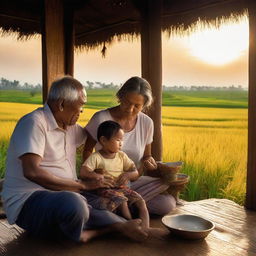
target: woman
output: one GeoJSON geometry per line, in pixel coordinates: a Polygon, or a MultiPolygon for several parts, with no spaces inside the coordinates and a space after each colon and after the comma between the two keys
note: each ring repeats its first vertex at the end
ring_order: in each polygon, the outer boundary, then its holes
{"type": "MultiPolygon", "coordinates": [[[[119,90],[116,95],[120,104],[117,106],[107,109],[99,111],[93,116],[86,126],[88,137],[84,149],[84,159],[87,159],[92,152],[94,147],[99,150],[101,146],[97,142],[97,129],[100,124],[105,121],[110,120],[118,122],[125,132],[122,150],[133,160],[139,170],[141,175],[143,174],[143,169],[154,171],[156,167],[156,163],[154,159],[151,155],[151,144],[153,140],[153,123],[152,119],[142,112],[149,108],[153,101],[151,88],[149,84],[145,79],[138,77],[132,77],[124,83],[124,84],[119,90]]],[[[131,184],[131,188],[137,192],[143,197],[147,204],[148,209],[151,214],[161,215],[165,215],[175,208],[176,202],[174,198],[170,195],[161,193],[167,190],[168,186],[162,183],[160,179],[147,176],[141,176],[139,179],[131,184]]]]}

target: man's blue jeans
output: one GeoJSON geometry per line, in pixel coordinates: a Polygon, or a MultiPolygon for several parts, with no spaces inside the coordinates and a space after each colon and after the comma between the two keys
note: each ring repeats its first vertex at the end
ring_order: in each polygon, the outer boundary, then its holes
{"type": "Polygon", "coordinates": [[[101,228],[116,223],[125,221],[123,218],[118,216],[113,213],[106,210],[97,210],[88,205],[86,198],[80,194],[74,192],[64,191],[36,191],[26,201],[16,221],[16,224],[30,233],[35,236],[44,237],[60,238],[64,236],[75,241],[79,241],[81,233],[84,229],[92,229],[101,228]]]}

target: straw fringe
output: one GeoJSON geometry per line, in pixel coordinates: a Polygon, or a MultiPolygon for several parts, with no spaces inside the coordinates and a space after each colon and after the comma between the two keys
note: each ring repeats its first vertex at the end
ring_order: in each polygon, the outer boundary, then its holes
{"type": "MultiPolygon", "coordinates": [[[[114,42],[123,40],[128,41],[132,41],[139,38],[142,17],[139,12],[143,11],[137,7],[137,0],[99,0],[95,1],[89,0],[77,0],[73,1],[69,0],[65,0],[66,3],[73,6],[75,10],[75,46],[77,51],[96,49],[100,50],[105,49],[104,54],[106,54],[106,50],[114,42]]],[[[176,0],[178,1],[163,0],[162,31],[167,33],[169,36],[176,35],[187,35],[200,29],[218,27],[227,22],[235,22],[239,21],[248,15],[247,5],[249,1],[243,0],[200,0],[196,1],[186,0],[176,0]]],[[[19,40],[26,40],[39,36],[41,32],[40,18],[42,5],[42,1],[22,0],[2,0],[0,6],[0,17],[0,36],[12,35],[19,40]]]]}

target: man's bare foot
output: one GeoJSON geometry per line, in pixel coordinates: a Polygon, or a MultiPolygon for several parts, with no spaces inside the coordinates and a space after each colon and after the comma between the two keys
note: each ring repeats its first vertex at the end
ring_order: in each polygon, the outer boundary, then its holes
{"type": "Polygon", "coordinates": [[[86,230],[82,231],[82,232],[80,236],[80,242],[86,243],[92,239],[105,233],[104,231],[98,230],[86,230]]]}
{"type": "Polygon", "coordinates": [[[149,237],[160,239],[163,239],[168,235],[171,233],[166,229],[162,228],[155,228],[149,227],[147,230],[149,237]]]}
{"type": "Polygon", "coordinates": [[[110,232],[117,231],[129,238],[136,241],[143,241],[148,238],[148,232],[143,229],[141,225],[142,222],[141,219],[133,219],[135,220],[130,220],[126,222],[121,222],[113,224],[108,227],[97,230],[86,230],[82,231],[80,238],[80,242],[86,243],[92,239],[96,237],[110,232]]]}
{"type": "Polygon", "coordinates": [[[135,220],[130,220],[124,223],[118,223],[119,227],[118,225],[117,230],[123,234],[124,236],[128,237],[133,240],[141,242],[142,241],[146,240],[148,237],[148,233],[144,230],[143,230],[141,225],[142,221],[139,219],[133,219],[135,220]]]}

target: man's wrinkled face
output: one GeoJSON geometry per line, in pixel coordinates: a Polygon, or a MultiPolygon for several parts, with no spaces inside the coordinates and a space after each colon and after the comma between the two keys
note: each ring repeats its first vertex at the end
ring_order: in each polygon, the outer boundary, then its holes
{"type": "Polygon", "coordinates": [[[87,98],[86,94],[84,90],[79,90],[79,96],[78,100],[72,102],[70,101],[65,101],[63,102],[62,121],[65,126],[67,126],[74,125],[78,120],[80,115],[83,111],[83,107],[86,102],[87,102],[87,98]]]}

